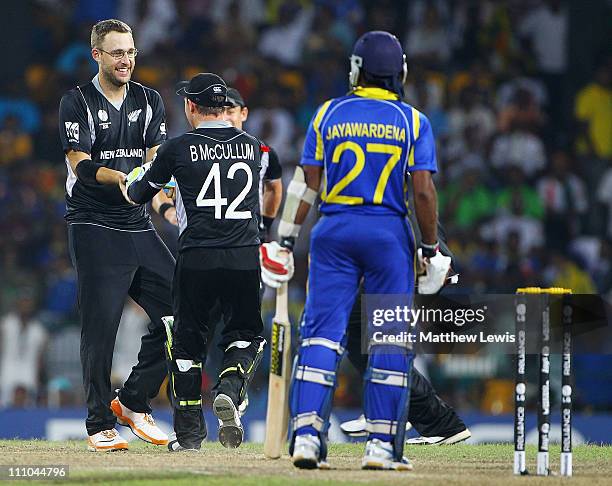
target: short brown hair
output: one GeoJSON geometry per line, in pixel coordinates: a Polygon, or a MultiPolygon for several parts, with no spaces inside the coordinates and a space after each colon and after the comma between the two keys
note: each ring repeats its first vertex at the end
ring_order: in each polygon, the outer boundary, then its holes
{"type": "Polygon", "coordinates": [[[96,48],[100,46],[107,34],[111,32],[128,33],[132,33],[130,26],[124,22],[116,19],[107,19],[99,22],[94,25],[91,32],[91,49],[96,48]]]}
{"type": "Polygon", "coordinates": [[[210,115],[217,115],[223,114],[226,108],[227,107],[207,107],[195,104],[197,112],[201,115],[207,116],[210,115]]]}

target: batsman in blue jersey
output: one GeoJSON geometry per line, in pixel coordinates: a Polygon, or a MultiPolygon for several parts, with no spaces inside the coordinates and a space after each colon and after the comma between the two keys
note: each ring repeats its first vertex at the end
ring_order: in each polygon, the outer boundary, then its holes
{"type": "MultiPolygon", "coordinates": [[[[407,69],[399,39],[387,32],[373,31],[365,34],[356,42],[351,59],[350,83],[352,90],[345,96],[329,100],[318,108],[308,128],[301,163],[289,186],[282,219],[278,231],[282,243],[268,243],[262,250],[262,271],[281,281],[289,279],[293,272],[292,245],[323,180],[320,209],[321,217],[311,233],[308,292],[301,332],[301,343],[292,379],[290,403],[292,422],[291,454],[294,465],[300,468],[325,467],[327,454],[326,439],[337,368],[344,352],[348,318],[362,280],[366,294],[402,294],[410,300],[415,288],[416,247],[407,216],[405,187],[408,174],[412,175],[414,204],[422,239],[420,251],[425,274],[418,279],[421,293],[435,293],[442,286],[451,260],[439,254],[437,240],[437,197],[431,174],[437,171],[434,138],[429,121],[423,114],[401,100],[407,69]]],[[[409,379],[413,356],[409,345],[370,342],[368,367],[364,377],[364,407],[368,436],[362,468],[409,470],[413,467],[402,454],[409,397],[409,379]]]]}

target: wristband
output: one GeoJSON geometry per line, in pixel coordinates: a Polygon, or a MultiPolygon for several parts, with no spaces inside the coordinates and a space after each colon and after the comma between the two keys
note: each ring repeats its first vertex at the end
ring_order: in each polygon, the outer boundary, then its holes
{"type": "Polygon", "coordinates": [[[432,244],[421,243],[420,247],[422,251],[422,256],[426,258],[430,258],[434,257],[439,249],[439,244],[436,240],[436,243],[432,244]]]}
{"type": "Polygon", "coordinates": [[[94,162],[90,159],[84,159],[77,163],[75,172],[77,177],[83,184],[91,186],[95,186],[100,185],[96,178],[97,171],[103,166],[94,162]]]}
{"type": "Polygon", "coordinates": [[[292,251],[295,243],[295,238],[291,237],[283,237],[280,242],[280,246],[289,250],[292,251]]]}
{"type": "Polygon", "coordinates": [[[262,220],[263,226],[267,232],[268,231],[269,231],[274,221],[274,217],[262,216],[262,220]]]}
{"type": "Polygon", "coordinates": [[[162,218],[165,218],[165,215],[166,211],[170,209],[175,207],[173,204],[166,202],[162,204],[161,204],[158,210],[159,214],[162,218]]]}

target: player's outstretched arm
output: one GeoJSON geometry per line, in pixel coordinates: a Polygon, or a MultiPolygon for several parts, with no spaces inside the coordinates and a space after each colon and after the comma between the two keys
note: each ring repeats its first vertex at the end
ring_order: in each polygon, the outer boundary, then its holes
{"type": "Polygon", "coordinates": [[[134,169],[127,176],[126,182],[125,199],[134,204],[143,204],[151,200],[163,189],[171,182],[174,165],[174,156],[172,152],[172,141],[168,141],[158,149],[152,161],[134,169]]]}
{"type": "Polygon", "coordinates": [[[67,157],[72,169],[81,183],[92,186],[99,185],[117,185],[121,186],[125,180],[126,174],[120,171],[114,170],[92,161],[89,154],[80,151],[68,150],[67,157]]]}

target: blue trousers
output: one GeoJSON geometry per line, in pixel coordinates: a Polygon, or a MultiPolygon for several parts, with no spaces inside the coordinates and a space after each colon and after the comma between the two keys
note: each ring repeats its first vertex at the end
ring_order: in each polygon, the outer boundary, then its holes
{"type": "MultiPolygon", "coordinates": [[[[369,215],[340,213],[322,217],[314,228],[311,236],[308,290],[304,316],[300,331],[302,340],[292,382],[291,407],[294,435],[309,434],[324,436],[327,430],[333,392],[336,382],[336,370],[344,352],[348,319],[362,279],[366,294],[401,294],[411,298],[414,291],[414,239],[407,221],[403,216],[369,215]]],[[[368,370],[366,374],[364,405],[370,437],[392,442],[401,427],[402,443],[404,430],[400,424],[406,420],[409,394],[409,374],[412,361],[411,353],[393,346],[371,346],[368,370]]]]}

